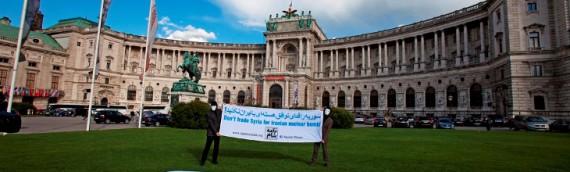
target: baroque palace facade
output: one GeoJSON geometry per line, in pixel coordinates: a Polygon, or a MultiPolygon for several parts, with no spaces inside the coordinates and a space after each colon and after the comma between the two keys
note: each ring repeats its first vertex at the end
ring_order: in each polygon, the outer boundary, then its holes
{"type": "MultiPolygon", "coordinates": [[[[254,103],[277,108],[288,108],[298,106],[317,108],[324,106],[341,107],[354,112],[370,114],[383,113],[389,109],[398,114],[432,115],[507,114],[568,114],[570,110],[570,49],[570,2],[566,0],[488,0],[453,12],[415,23],[391,29],[342,38],[328,39],[310,13],[299,15],[291,11],[280,16],[270,16],[267,22],[266,40],[265,44],[240,44],[210,43],[157,39],[151,51],[151,63],[146,82],[141,84],[139,76],[144,65],[145,37],[115,31],[106,26],[102,33],[101,75],[96,79],[95,96],[98,104],[126,105],[133,109],[138,109],[140,94],[144,94],[145,105],[169,105],[171,84],[182,78],[182,72],[175,72],[185,52],[198,53],[202,72],[201,84],[206,86],[205,90],[209,101],[243,104],[254,103]]],[[[32,102],[40,109],[49,102],[87,104],[90,90],[90,72],[94,64],[94,45],[97,23],[81,18],[64,19],[49,28],[33,32],[24,48],[29,58],[18,71],[17,87],[24,87],[36,90],[49,89],[51,94],[27,95],[19,94],[14,100],[32,102]]],[[[0,34],[0,85],[9,85],[16,39],[5,29],[18,29],[10,26],[9,19],[3,18],[0,34]]]]}

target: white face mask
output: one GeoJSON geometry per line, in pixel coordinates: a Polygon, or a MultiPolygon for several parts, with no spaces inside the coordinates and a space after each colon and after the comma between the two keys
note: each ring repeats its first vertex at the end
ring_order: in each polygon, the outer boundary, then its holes
{"type": "Polygon", "coordinates": [[[216,110],[217,106],[211,106],[211,110],[214,111],[216,110]]]}
{"type": "Polygon", "coordinates": [[[330,113],[330,109],[325,109],[324,113],[325,115],[329,115],[330,113]]]}

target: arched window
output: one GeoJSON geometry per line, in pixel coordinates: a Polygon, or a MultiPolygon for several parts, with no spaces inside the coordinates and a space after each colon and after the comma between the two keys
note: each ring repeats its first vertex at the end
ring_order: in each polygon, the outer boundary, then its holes
{"type": "Polygon", "coordinates": [[[245,102],[245,92],[243,91],[239,91],[238,94],[237,100],[239,105],[243,105],[245,102]]]}
{"type": "Polygon", "coordinates": [[[223,92],[223,102],[227,104],[231,103],[230,102],[230,98],[231,94],[230,91],[226,90],[223,92]]]}
{"type": "Polygon", "coordinates": [[[208,93],[208,103],[211,103],[215,101],[216,92],[214,90],[210,90],[208,93]]]}
{"type": "Polygon", "coordinates": [[[354,108],[358,108],[362,107],[361,97],[361,93],[358,89],[357,91],[355,91],[353,98],[353,100],[354,108]]]}
{"type": "Polygon", "coordinates": [[[150,86],[149,86],[145,88],[145,101],[153,101],[153,88],[150,86]]]}
{"type": "Polygon", "coordinates": [[[372,90],[370,96],[370,107],[377,107],[379,106],[378,97],[378,91],[374,90],[372,90]]]}
{"type": "Polygon", "coordinates": [[[482,107],[483,103],[482,96],[482,88],[480,84],[474,83],[476,84],[471,85],[470,90],[470,103],[471,107],[482,107]]]}
{"type": "Polygon", "coordinates": [[[338,107],[345,107],[345,95],[344,91],[340,91],[338,94],[338,98],[337,102],[338,101],[337,103],[338,107]]]}
{"type": "Polygon", "coordinates": [[[136,87],[133,85],[132,85],[128,87],[127,96],[127,100],[136,100],[136,87]]]}
{"type": "Polygon", "coordinates": [[[328,91],[325,91],[322,96],[322,105],[320,106],[325,107],[329,107],[330,105],[330,95],[328,91]]]}
{"type": "Polygon", "coordinates": [[[104,106],[107,105],[108,105],[108,100],[105,96],[105,98],[103,98],[100,100],[100,104],[104,106]]]}
{"type": "Polygon", "coordinates": [[[169,88],[165,87],[162,89],[161,96],[161,102],[169,102],[168,94],[169,90],[169,88]]]}
{"type": "Polygon", "coordinates": [[[283,89],[280,85],[276,84],[275,84],[271,86],[269,90],[269,102],[270,108],[282,108],[283,102],[283,89]]]}
{"type": "Polygon", "coordinates": [[[425,96],[425,105],[426,107],[430,107],[432,108],[436,107],[436,93],[434,88],[433,87],[429,87],[426,89],[425,96]]]}
{"type": "Polygon", "coordinates": [[[388,105],[389,109],[390,107],[392,108],[396,107],[396,91],[394,89],[390,89],[388,92],[388,105]]]}
{"type": "Polygon", "coordinates": [[[415,106],[415,90],[412,88],[408,88],[406,91],[406,107],[409,108],[414,108],[415,106]]]}
{"type": "Polygon", "coordinates": [[[458,98],[457,87],[453,85],[450,85],[447,89],[447,107],[458,107],[458,98]]]}

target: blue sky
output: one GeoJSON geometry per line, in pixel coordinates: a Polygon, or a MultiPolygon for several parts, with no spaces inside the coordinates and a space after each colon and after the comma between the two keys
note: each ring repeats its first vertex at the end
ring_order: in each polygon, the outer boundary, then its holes
{"type": "MultiPolygon", "coordinates": [[[[157,35],[162,38],[198,41],[228,43],[265,43],[263,33],[266,21],[270,14],[274,16],[289,7],[290,0],[156,0],[158,17],[161,21],[157,35]]],[[[482,0],[293,0],[293,8],[306,13],[310,12],[329,39],[361,34],[395,27],[412,23],[437,16],[475,4],[482,0]]],[[[113,0],[110,7],[106,24],[116,31],[138,35],[146,35],[148,11],[150,0],[113,0]]],[[[96,21],[99,14],[101,0],[41,0],[40,10],[44,15],[43,28],[50,27],[62,19],[81,17],[96,21]]],[[[12,20],[12,26],[19,26],[21,12],[23,0],[0,0],[0,17],[7,16],[12,20]]]]}

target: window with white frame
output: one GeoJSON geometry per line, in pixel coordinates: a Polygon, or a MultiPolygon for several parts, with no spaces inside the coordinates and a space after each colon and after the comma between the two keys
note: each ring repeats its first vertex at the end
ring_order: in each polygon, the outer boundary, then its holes
{"type": "Polygon", "coordinates": [[[543,75],[542,70],[542,65],[532,65],[531,68],[531,76],[539,77],[543,75]]]}
{"type": "Polygon", "coordinates": [[[540,42],[539,32],[530,32],[529,35],[529,47],[532,48],[539,48],[541,47],[540,42]]]}

